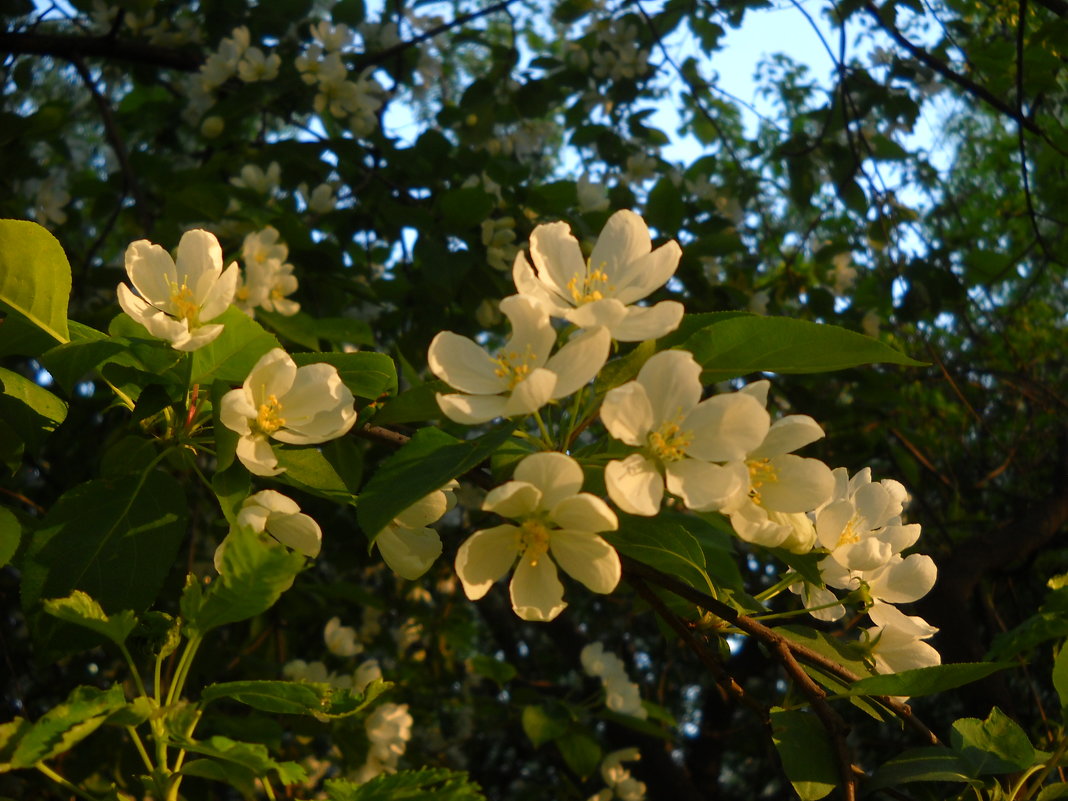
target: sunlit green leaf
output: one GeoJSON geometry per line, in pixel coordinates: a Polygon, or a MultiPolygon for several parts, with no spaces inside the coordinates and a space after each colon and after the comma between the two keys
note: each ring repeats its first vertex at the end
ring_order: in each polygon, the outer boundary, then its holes
{"type": "MultiPolygon", "coordinates": [[[[46,229],[34,222],[7,219],[0,221],[0,308],[20,316],[46,334],[56,345],[70,340],[67,320],[67,307],[71,289],[71,272],[69,263],[61,245],[46,229]]],[[[37,355],[39,351],[25,355],[37,355]]]]}

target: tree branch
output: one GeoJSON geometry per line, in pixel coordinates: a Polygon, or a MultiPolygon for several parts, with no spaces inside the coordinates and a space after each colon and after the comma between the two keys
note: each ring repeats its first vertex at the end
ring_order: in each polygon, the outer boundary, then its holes
{"type": "Polygon", "coordinates": [[[107,35],[91,37],[62,34],[12,33],[4,32],[0,34],[0,53],[27,54],[52,56],[72,61],[85,58],[102,58],[169,68],[187,72],[196,72],[203,62],[203,55],[195,50],[168,48],[137,41],[119,40],[107,35]]]}

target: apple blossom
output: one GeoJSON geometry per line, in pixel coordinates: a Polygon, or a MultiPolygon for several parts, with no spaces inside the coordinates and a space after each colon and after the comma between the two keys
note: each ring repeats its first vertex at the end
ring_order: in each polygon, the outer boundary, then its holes
{"type": "Polygon", "coordinates": [[[591,380],[607,360],[610,338],[606,330],[598,329],[577,335],[550,357],[556,334],[545,311],[531,298],[516,294],[501,300],[500,311],[508,317],[512,327],[512,336],[493,357],[472,340],[448,331],[436,335],[429,348],[428,361],[431,371],[463,394],[437,394],[438,403],[445,415],[456,422],[475,425],[499,417],[508,417],[532,413],[550,401],[572,394],[591,380]]]}
{"type": "Polygon", "coordinates": [[[235,454],[250,472],[259,475],[277,475],[285,469],[278,467],[269,439],[296,445],[318,444],[341,436],[348,432],[356,421],[353,393],[344,385],[335,366],[319,363],[298,367],[284,350],[275,348],[260,358],[241,387],[225,394],[221,400],[219,413],[222,424],[240,434],[235,454]]]}
{"type": "Polygon", "coordinates": [[[589,260],[584,260],[578,243],[565,222],[538,225],[530,237],[530,263],[522,253],[517,255],[513,267],[513,279],[519,294],[535,298],[551,316],[560,317],[581,328],[607,327],[614,339],[621,341],[639,341],[658,338],[675,329],[681,321],[684,306],[676,301],[663,301],[651,307],[633,305],[664,284],[675,273],[681,253],[678,243],[672,241],[653,251],[648,229],[640,216],[624,209],[614,214],[604,227],[589,260]]]}
{"type": "Polygon", "coordinates": [[[207,231],[197,229],[186,232],[181,238],[175,260],[161,247],[146,240],[135,241],[127,249],[125,256],[126,271],[138,294],[134,294],[124,283],[117,286],[118,301],[124,312],[147,329],[152,336],[171,341],[171,346],[180,351],[193,351],[213,341],[223,330],[222,324],[206,324],[226,311],[233,300],[238,280],[238,268],[235,262],[223,271],[222,252],[216,237],[207,231]]]}
{"type": "Polygon", "coordinates": [[[611,593],[622,575],[618,554],[598,533],[617,529],[618,519],[602,499],[580,491],[584,478],[582,469],[572,457],[556,452],[543,452],[526,457],[517,465],[513,480],[488,492],[481,508],[518,521],[518,525],[506,524],[476,532],[461,545],[456,558],[456,570],[469,600],[478,600],[518,562],[509,588],[515,614],[526,620],[550,621],[566,607],[555,564],[596,593],[611,593]]]}
{"type": "Polygon", "coordinates": [[[363,645],[358,641],[355,629],[348,626],[342,626],[338,616],[334,616],[325,624],[323,636],[328,651],[336,656],[345,657],[355,656],[363,651],[363,645]]]}
{"type": "Polygon", "coordinates": [[[863,631],[878,673],[894,673],[942,664],[939,652],[924,641],[934,635],[939,630],[917,616],[907,616],[891,605],[876,603],[869,611],[869,615],[876,626],[863,631]]]}
{"type": "MultiPolygon", "coordinates": [[[[298,504],[291,499],[274,490],[265,490],[254,494],[245,499],[236,517],[237,525],[249,528],[258,533],[265,532],[279,543],[311,558],[318,556],[321,548],[322,532],[313,518],[300,512],[298,504]]],[[[222,571],[222,556],[228,537],[217,548],[214,557],[215,570],[222,571]]]]}
{"type": "Polygon", "coordinates": [[[622,459],[609,462],[604,473],[609,496],[625,513],[651,516],[658,513],[665,489],[681,498],[687,507],[699,511],[716,510],[743,485],[740,471],[712,463],[740,457],[746,447],[757,444],[767,425],[767,414],[755,399],[745,394],[720,395],[701,402],[700,366],[688,351],[670,350],[655,354],[641,367],[637,379],[608,391],[601,409],[601,418],[612,437],[640,450],[622,459]]]}
{"type": "Polygon", "coordinates": [[[423,575],[442,552],[442,544],[439,535],[427,526],[439,519],[456,504],[454,491],[459,486],[456,481],[452,481],[444,487],[429,494],[394,518],[375,538],[375,543],[387,565],[396,573],[406,579],[413,580],[423,575]]]}

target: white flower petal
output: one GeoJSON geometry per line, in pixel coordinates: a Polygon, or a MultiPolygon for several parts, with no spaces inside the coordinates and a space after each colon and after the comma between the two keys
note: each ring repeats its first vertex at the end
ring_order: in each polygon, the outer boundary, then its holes
{"type": "Polygon", "coordinates": [[[437,402],[443,413],[451,420],[462,424],[473,425],[485,422],[506,415],[505,409],[507,398],[497,395],[483,395],[445,394],[437,393],[436,398],[437,402]]]}
{"type": "Polygon", "coordinates": [[[580,465],[570,456],[557,452],[541,452],[525,457],[517,466],[514,475],[516,481],[525,482],[537,488],[540,493],[540,499],[536,507],[546,511],[550,510],[567,497],[573,496],[580,491],[584,480],[584,474],[580,465]]]}
{"type": "Polygon", "coordinates": [[[643,341],[657,339],[675,330],[681,322],[684,312],[684,305],[675,301],[663,301],[651,307],[630,306],[624,319],[610,327],[612,337],[620,342],[643,341]]]}
{"type": "Polygon", "coordinates": [[[610,286],[631,283],[632,263],[651,252],[651,238],[644,220],[634,212],[622,209],[611,216],[602,230],[591,254],[590,269],[605,271],[610,286]]]}
{"type": "Polygon", "coordinates": [[[606,362],[611,344],[611,337],[607,329],[599,328],[575,336],[547,361],[546,368],[557,375],[556,385],[552,392],[552,398],[559,399],[574,393],[587,384],[594,378],[606,362]]]}
{"type": "Polygon", "coordinates": [[[423,497],[395,517],[394,522],[401,526],[412,529],[422,528],[438,520],[445,514],[449,507],[449,502],[445,492],[437,490],[423,497]]]}
{"type": "Polygon", "coordinates": [[[553,396],[558,380],[557,374],[546,368],[536,368],[523,380],[516,384],[509,397],[505,400],[504,411],[505,416],[511,417],[533,413],[549,402],[553,396]]]}
{"type": "Polygon", "coordinates": [[[892,604],[911,603],[925,596],[933,586],[937,578],[937,568],[932,558],[924,554],[912,554],[904,559],[894,558],[886,566],[870,576],[866,576],[873,597],[883,600],[892,604]]]}
{"type": "Polygon", "coordinates": [[[775,421],[771,426],[763,443],[749,455],[754,459],[774,457],[791,452],[825,436],[823,429],[808,415],[791,415],[775,421]]]}
{"type": "Polygon", "coordinates": [[[611,329],[618,325],[627,317],[628,309],[624,304],[615,298],[608,297],[583,304],[563,315],[568,322],[585,329],[601,326],[611,329]]]}
{"type": "Polygon", "coordinates": [[[284,468],[278,468],[277,459],[268,440],[264,437],[255,437],[243,436],[238,441],[236,448],[236,455],[245,467],[253,474],[263,476],[273,476],[284,472],[284,468]]]}
{"type": "Polygon", "coordinates": [[[570,298],[568,284],[575,277],[580,283],[586,274],[586,266],[578,243],[565,222],[555,222],[537,226],[532,233],[530,239],[530,253],[540,281],[562,298],[570,298]]]}
{"type": "Polygon", "coordinates": [[[840,500],[827,505],[820,510],[816,517],[816,529],[818,540],[821,546],[833,551],[838,547],[843,533],[855,514],[855,510],[853,504],[846,500],[840,500]]]}
{"type": "Polygon", "coordinates": [[[201,306],[199,317],[200,321],[208,321],[220,315],[230,306],[234,299],[240,274],[238,265],[235,261],[226,269],[218,279],[214,281],[201,306]]]}
{"type": "Polygon", "coordinates": [[[504,517],[518,519],[531,515],[541,506],[542,498],[542,491],[531,482],[524,480],[513,480],[497,487],[487,493],[482,505],[482,510],[492,512],[504,517]]]}
{"type": "MultiPolygon", "coordinates": [[[[196,292],[202,275],[212,274],[216,279],[222,271],[222,250],[216,237],[209,232],[201,229],[194,229],[185,232],[180,239],[177,251],[176,268],[179,285],[184,284],[196,292]]],[[[199,296],[198,301],[203,299],[199,296]]]]}
{"type": "Polygon", "coordinates": [[[513,278],[517,292],[533,298],[539,302],[550,315],[559,317],[564,315],[572,308],[557,292],[550,289],[550,284],[539,280],[525,254],[521,252],[516,255],[513,265],[513,278]]]}
{"type": "Polygon", "coordinates": [[[654,426],[660,423],[671,421],[681,421],[699,402],[702,390],[700,379],[701,368],[689,352],[680,350],[666,350],[658,353],[649,358],[639,371],[637,381],[644,387],[653,411],[654,426]]]}
{"type": "Polygon", "coordinates": [[[145,301],[159,308],[170,305],[172,286],[177,283],[178,277],[174,262],[168,253],[160,246],[145,240],[139,240],[130,244],[125,253],[125,269],[134,286],[145,301]]]}
{"type": "Polygon", "coordinates": [[[603,499],[588,493],[581,493],[564,498],[551,507],[550,518],[559,528],[587,532],[600,532],[618,529],[618,518],[603,499]]]}
{"type": "Polygon", "coordinates": [[[629,445],[638,447],[643,446],[654,425],[653,411],[644,387],[635,380],[612,389],[606,394],[599,413],[606,428],[613,437],[629,445]]]}
{"type": "Polygon", "coordinates": [[[645,516],[654,516],[659,512],[664,490],[664,481],[654,463],[640,454],[632,454],[625,459],[609,462],[605,469],[605,482],[611,500],[626,513],[645,516]]]}
{"type": "Polygon", "coordinates": [[[552,532],[550,543],[551,554],[560,568],[594,592],[605,594],[612,592],[618,584],[621,574],[620,560],[614,548],[601,537],[586,531],[561,530],[552,532]]]}
{"type": "MultiPolygon", "coordinates": [[[[184,352],[194,351],[208,344],[217,338],[224,331],[224,326],[220,324],[200,325],[188,333],[183,332],[177,339],[171,339],[172,346],[177,350],[184,352]]],[[[180,325],[187,327],[183,320],[180,325]]]]}
{"type": "Polygon", "coordinates": [[[268,517],[266,531],[272,536],[286,546],[306,556],[313,558],[317,556],[321,550],[322,532],[316,521],[309,516],[301,513],[294,514],[273,514],[268,517]]]}
{"type": "Polygon", "coordinates": [[[262,356],[253,367],[243,385],[256,409],[267,401],[270,396],[280,399],[290,390],[297,375],[297,366],[290,356],[281,348],[275,348],[262,356]]]}
{"type": "Polygon", "coordinates": [[[762,504],[769,510],[787,513],[807,512],[813,510],[830,497],[834,482],[830,468],[819,460],[787,454],[770,459],[770,466],[776,478],[758,487],[762,504]]]}
{"type": "Polygon", "coordinates": [[[882,540],[888,543],[893,553],[899,553],[915,544],[921,533],[921,526],[917,524],[908,524],[904,525],[888,525],[876,535],[882,540]]]}
{"type": "Polygon", "coordinates": [[[519,357],[528,368],[543,367],[556,340],[556,333],[545,310],[535,299],[522,295],[513,295],[503,299],[500,303],[500,311],[508,318],[512,328],[512,335],[497,356],[507,355],[513,359],[519,357]]]}
{"type": "Polygon", "coordinates": [[[769,380],[760,380],[746,385],[739,392],[752,396],[759,402],[762,407],[766,407],[767,403],[767,397],[770,386],[769,380]]]}
{"type": "Polygon", "coordinates": [[[520,618],[530,621],[545,622],[551,621],[560,614],[567,605],[563,600],[563,587],[558,578],[556,567],[546,553],[535,561],[523,556],[517,566],[510,585],[510,593],[513,609],[520,618]]]}
{"type": "Polygon", "coordinates": [[[477,600],[483,597],[495,581],[504,576],[512,566],[519,552],[520,532],[518,528],[512,525],[501,525],[492,528],[477,531],[460,546],[456,557],[455,570],[463,585],[465,593],[470,600],[477,600]]]}
{"type": "Polygon", "coordinates": [[[739,392],[714,396],[697,405],[686,417],[682,425],[683,429],[692,432],[694,438],[687,450],[688,455],[707,461],[733,461],[745,459],[747,455],[764,440],[770,425],[770,417],[762,405],[749,394],[739,392]]]}
{"type": "Polygon", "coordinates": [[[673,240],[632,262],[616,282],[615,296],[625,303],[630,304],[647,296],[665,284],[676,271],[682,254],[680,246],[673,240]]]}
{"type": "Polygon", "coordinates": [[[739,489],[746,477],[740,474],[737,463],[724,466],[706,463],[693,458],[665,464],[667,490],[682,499],[687,508],[697,511],[711,511],[721,509],[728,499],[739,489]]]}
{"type": "Polygon", "coordinates": [[[490,395],[507,390],[507,379],[497,374],[499,366],[484,350],[472,340],[448,331],[444,331],[437,334],[432,341],[428,353],[428,365],[433,373],[452,387],[467,393],[478,395],[490,395]]]}
{"type": "Polygon", "coordinates": [[[414,580],[426,573],[444,549],[440,537],[434,530],[425,527],[411,528],[402,526],[390,525],[376,536],[375,542],[385,562],[396,573],[407,580],[414,580]]]}

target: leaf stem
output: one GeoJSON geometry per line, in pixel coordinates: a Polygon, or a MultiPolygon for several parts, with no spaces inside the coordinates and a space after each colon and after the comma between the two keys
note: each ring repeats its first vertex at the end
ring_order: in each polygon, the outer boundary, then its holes
{"type": "Polygon", "coordinates": [[[146,768],[150,774],[154,772],[155,768],[140,736],[134,726],[127,726],[126,729],[139,753],[146,768]]]}
{"type": "Polygon", "coordinates": [[[533,413],[535,419],[538,425],[542,435],[543,442],[548,450],[553,450],[555,447],[552,438],[540,413],[540,410],[535,410],[533,413]]]}
{"type": "Polygon", "coordinates": [[[794,571],[789,571],[786,575],[773,585],[755,596],[755,600],[762,602],[769,600],[774,597],[793,584],[797,582],[799,575],[794,571]]]}
{"type": "Polygon", "coordinates": [[[42,762],[36,764],[34,767],[43,774],[70,792],[87,801],[97,801],[96,797],[84,791],[57,773],[42,762]]]}

